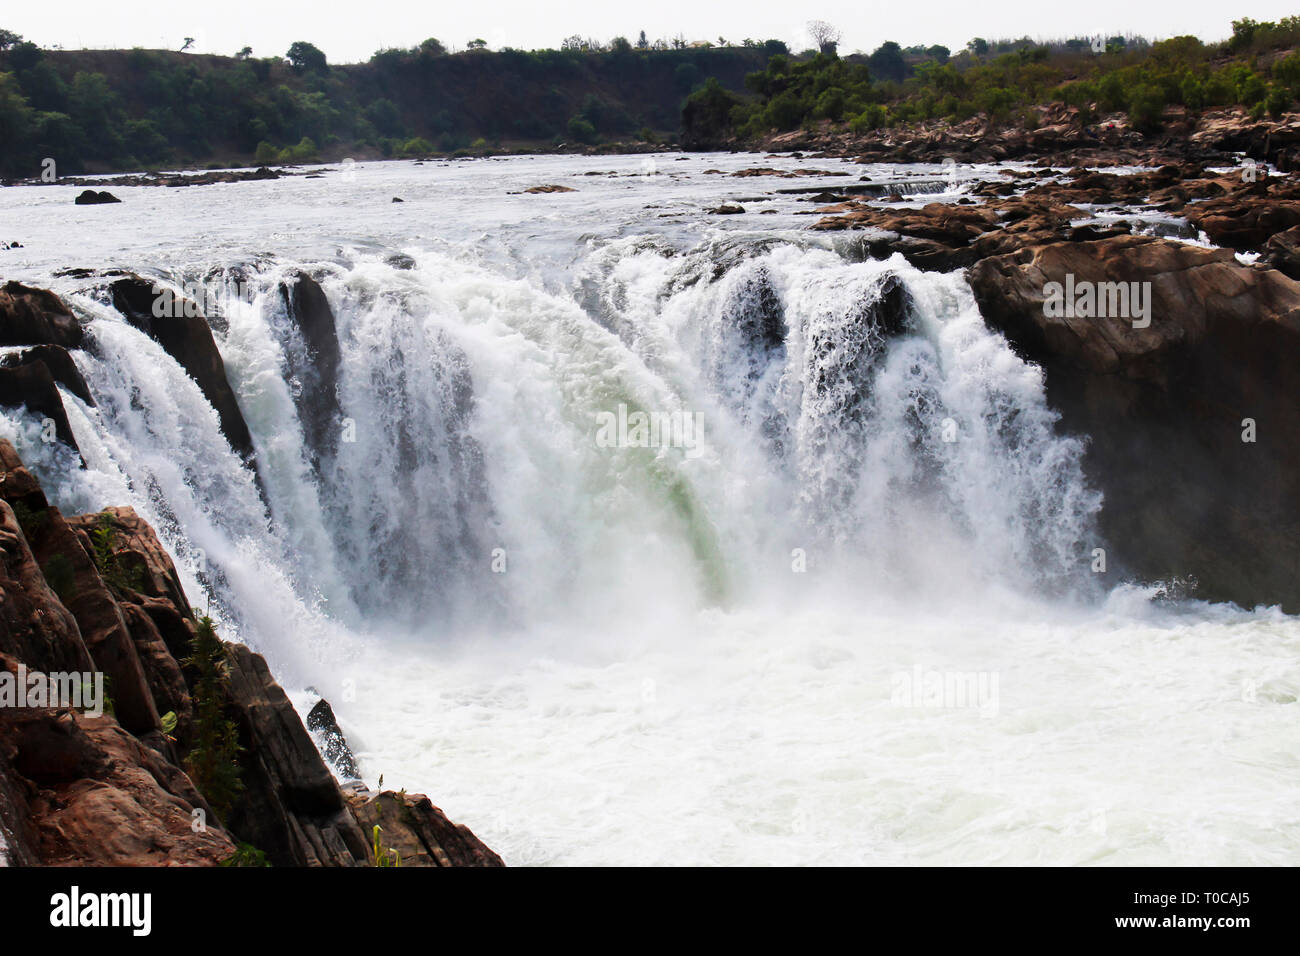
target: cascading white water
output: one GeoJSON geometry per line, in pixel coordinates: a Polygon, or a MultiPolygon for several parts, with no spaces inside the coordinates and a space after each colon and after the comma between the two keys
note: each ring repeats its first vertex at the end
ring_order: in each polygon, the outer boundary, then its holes
{"type": "MultiPolygon", "coordinates": [[[[260,649],[301,705],[309,684],[331,699],[369,782],[424,791],[513,862],[1257,862],[1295,857],[1274,835],[1286,826],[1287,708],[1297,692],[1295,623],[1275,612],[1149,603],[1146,590],[1100,582],[1090,565],[1100,498],[1081,475],[1081,441],[1057,435],[1040,374],[986,328],[961,275],[921,274],[902,261],[852,262],[796,232],[654,230],[641,221],[621,234],[580,235],[564,223],[559,243],[528,245],[521,229],[411,244],[412,269],[389,261],[395,242],[314,254],[251,257],[244,245],[157,271],[164,284],[202,280],[219,302],[211,323],[256,448],[260,482],[241,465],[198,387],[162,350],[75,279],[51,282],[89,322],[89,347],[75,356],[98,407],[62,394],[86,469],[24,412],[5,409],[0,425],[61,507],[76,511],[131,504],[159,530],[196,605],[210,606],[224,633],[260,649]],[[339,346],[337,434],[315,461],[303,418],[305,344],[278,291],[300,268],[318,277],[335,314],[339,346]],[[898,686],[930,672],[996,676],[992,708],[899,702],[898,686]],[[697,441],[645,447],[601,441],[600,421],[619,411],[701,423],[697,441]],[[1153,744],[1152,723],[1172,730],[1153,744]]],[[[591,206],[631,223],[621,192],[591,206]]]]}
{"type": "MultiPolygon", "coordinates": [[[[769,588],[787,588],[792,564],[811,559],[824,578],[837,575],[880,589],[1037,584],[1086,579],[1085,549],[1098,499],[1083,484],[1076,441],[1055,437],[1039,374],[984,327],[961,278],[920,274],[901,261],[849,263],[827,250],[734,235],[680,253],[638,237],[595,250],[575,281],[594,306],[444,255],[427,254],[409,271],[372,258],[319,268],[336,316],[340,350],[338,443],[314,471],[294,397],[305,347],[277,289],[300,264],[266,264],[208,276],[217,337],[255,442],[265,504],[199,389],[157,344],[89,294],[72,299],[89,316],[91,345],[76,357],[99,408],[66,397],[87,470],[59,473],[74,486],[62,499],[74,509],[130,502],[152,520],[227,621],[247,640],[295,668],[308,646],[284,618],[430,635],[556,620],[616,621],[629,596],[649,588],[676,612],[743,602],[769,588]],[[696,417],[702,426],[696,447],[603,447],[595,439],[599,416],[620,407],[648,413],[696,417]],[[253,295],[231,295],[234,275],[256,284],[253,295]]],[[[43,469],[48,450],[18,441],[43,469]]]]}

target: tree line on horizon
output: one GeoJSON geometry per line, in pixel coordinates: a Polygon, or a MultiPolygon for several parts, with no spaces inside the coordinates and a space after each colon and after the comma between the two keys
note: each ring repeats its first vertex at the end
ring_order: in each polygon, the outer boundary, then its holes
{"type": "Polygon", "coordinates": [[[1082,123],[1092,123],[1105,113],[1125,112],[1134,127],[1149,134],[1160,130],[1168,107],[1182,107],[1195,114],[1208,108],[1242,106],[1256,119],[1290,112],[1300,95],[1300,16],[1275,21],[1234,20],[1231,37],[1220,43],[1206,43],[1191,35],[1152,42],[1135,35],[1039,41],[1029,39],[989,41],[976,37],[957,55],[943,47],[904,47],[888,40],[869,55],[839,57],[833,48],[799,59],[773,55],[765,69],[746,76],[744,91],[734,91],[712,81],[691,95],[683,113],[684,136],[690,145],[703,146],[736,140],[749,141],[826,122],[843,123],[856,133],[935,120],[957,123],[982,115],[992,124],[1038,125],[1041,107],[1055,103],[1077,108],[1082,123]]]}
{"type": "Polygon", "coordinates": [[[958,122],[980,114],[997,123],[1035,124],[1038,107],[1054,101],[1077,107],[1085,119],[1123,109],[1139,129],[1155,131],[1169,105],[1193,110],[1241,104],[1257,116],[1287,112],[1300,92],[1300,53],[1285,53],[1300,42],[1300,16],[1274,22],[1234,21],[1230,38],[1218,44],[1187,36],[1152,42],[1134,35],[1052,40],[973,38],[963,50],[885,41],[870,53],[839,54],[840,31],[819,20],[808,24],[813,46],[795,54],[782,40],[700,41],[615,38],[607,43],[570,35],[557,50],[490,50],[478,39],[457,53],[433,37],[411,48],[378,50],[366,63],[333,66],[315,45],[299,40],[281,57],[255,57],[248,46],[229,57],[154,50],[49,51],[0,29],[0,175],[36,176],[43,158],[54,157],[61,172],[174,166],[304,162],[347,155],[370,158],[470,154],[509,148],[675,138],[692,147],[729,142],[758,142],[766,136],[827,122],[845,124],[855,132],[933,120],[958,122]]]}
{"type": "Polygon", "coordinates": [[[255,57],[248,46],[231,57],[156,50],[82,51],[47,50],[0,29],[0,175],[36,176],[45,157],[54,158],[60,172],[198,165],[305,162],[348,155],[367,158],[453,154],[532,145],[590,144],[609,139],[654,141],[675,137],[683,99],[712,76],[739,89],[746,73],[763,66],[773,53],[789,51],[781,41],[749,42],[732,47],[663,44],[616,42],[598,50],[583,42],[554,51],[488,50],[476,44],[457,54],[433,37],[409,49],[382,49],[363,64],[333,65],[311,42],[295,41],[283,56],[255,57]]]}

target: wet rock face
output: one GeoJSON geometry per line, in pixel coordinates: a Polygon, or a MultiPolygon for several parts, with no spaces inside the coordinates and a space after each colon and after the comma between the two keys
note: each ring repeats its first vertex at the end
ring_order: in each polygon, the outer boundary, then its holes
{"type": "Polygon", "coordinates": [[[38,358],[22,364],[10,366],[0,365],[0,406],[25,408],[42,421],[54,422],[54,436],[74,450],[79,450],[55,379],[46,363],[38,358]]]}
{"type": "Polygon", "coordinates": [[[45,365],[54,381],[74,394],[85,404],[92,407],[96,404],[88,386],[67,349],[57,345],[46,344],[34,346],[19,353],[13,353],[0,357],[0,368],[18,368],[39,362],[45,365]]]}
{"type": "Polygon", "coordinates": [[[1231,253],[1146,237],[1125,237],[1090,243],[1056,243],[981,261],[968,274],[985,319],[1047,372],[1048,399],[1063,414],[1062,428],[1088,438],[1085,470],[1105,496],[1101,520],[1110,563],[1150,581],[1192,576],[1200,583],[1196,596],[1251,605],[1280,603],[1291,612],[1300,606],[1300,432],[1300,284],[1278,271],[1241,266],[1231,253]],[[1050,316],[1045,308],[1045,284],[1068,276],[1081,283],[1146,283],[1149,290],[1149,326],[1136,329],[1132,318],[1109,316],[1050,316]]]}
{"type": "Polygon", "coordinates": [[[321,699],[312,708],[307,716],[306,725],[309,730],[323,740],[323,755],[339,775],[345,779],[358,777],[358,771],[355,758],[339,726],[332,708],[326,699],[321,699]]]}
{"type": "Polygon", "coordinates": [[[287,375],[302,385],[294,395],[304,433],[304,438],[316,469],[335,453],[342,414],[337,392],[341,356],[335,317],[322,287],[307,274],[299,272],[293,282],[281,285],[280,292],[289,316],[301,334],[304,350],[290,348],[286,351],[287,375]]]}
{"type": "Polygon", "coordinates": [[[47,290],[31,288],[10,280],[0,290],[0,345],[55,345],[68,349],[77,348],[82,344],[84,333],[76,318],[57,295],[47,290]]]}
{"type": "Polygon", "coordinates": [[[364,850],[365,838],[345,808],[338,786],[283,690],[274,681],[263,658],[239,645],[228,645],[231,677],[231,704],[241,740],[250,756],[245,763],[248,785],[231,815],[231,826],[265,851],[278,865],[349,865],[364,850]]]}
{"type": "Polygon", "coordinates": [[[113,282],[109,288],[114,307],[135,327],[157,341],[197,383],[219,416],[222,430],[234,450],[252,467],[254,451],[251,435],[225,371],[225,366],[207,321],[194,303],[177,298],[174,307],[164,310],[162,317],[155,314],[158,299],[153,282],[138,276],[129,276],[113,282]]]}

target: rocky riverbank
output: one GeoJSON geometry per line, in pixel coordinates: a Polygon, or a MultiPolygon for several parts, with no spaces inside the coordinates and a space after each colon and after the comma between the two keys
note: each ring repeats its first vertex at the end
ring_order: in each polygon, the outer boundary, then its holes
{"type": "Polygon", "coordinates": [[[1170,163],[1230,164],[1245,156],[1290,172],[1300,161],[1300,116],[1290,113],[1280,119],[1254,119],[1241,107],[1191,114],[1181,108],[1167,109],[1159,134],[1147,134],[1135,129],[1124,112],[1097,117],[1084,116],[1077,108],[1057,103],[1035,109],[1033,123],[992,123],[983,115],[958,123],[935,121],[855,133],[845,125],[823,121],[810,128],[772,135],[758,143],[733,142],[725,146],[777,152],[796,151],[825,158],[846,158],[864,162],[899,163],[986,163],[1015,160],[1046,166],[1158,166],[1170,163]]]}

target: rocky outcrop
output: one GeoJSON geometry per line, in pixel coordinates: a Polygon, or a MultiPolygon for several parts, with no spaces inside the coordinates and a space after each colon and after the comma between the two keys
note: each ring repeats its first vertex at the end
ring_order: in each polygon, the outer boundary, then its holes
{"type": "MultiPolygon", "coordinates": [[[[210,170],[194,173],[171,172],[163,173],[146,173],[97,178],[60,179],[55,181],[56,185],[120,186],[158,186],[175,188],[223,183],[270,180],[302,174],[263,166],[248,170],[210,170]]],[[[102,202],[121,202],[105,192],[98,193],[87,189],[83,195],[97,197],[84,203],[78,198],[79,204],[102,202]],[[98,199],[102,196],[110,196],[108,200],[98,199]]],[[[39,181],[27,181],[33,185],[39,185],[39,181]]]]}
{"type": "Polygon", "coordinates": [[[198,384],[208,401],[218,413],[222,430],[232,447],[251,467],[254,454],[251,436],[238,402],[226,376],[225,366],[208,324],[197,304],[176,296],[161,317],[155,315],[155,305],[158,299],[154,283],[137,275],[115,280],[109,287],[114,306],[132,325],[158,342],[198,384]]]}
{"type": "Polygon", "coordinates": [[[0,345],[7,346],[36,345],[50,344],[70,349],[80,347],[84,337],[83,329],[75,317],[58,296],[47,290],[32,288],[10,280],[0,290],[0,345]]]}
{"type": "Polygon", "coordinates": [[[322,698],[309,711],[306,722],[307,729],[321,741],[321,750],[325,758],[338,774],[345,779],[357,778],[358,774],[355,758],[339,726],[332,708],[328,701],[322,698]]]}
{"type": "Polygon", "coordinates": [[[1266,263],[1291,278],[1300,280],[1300,225],[1270,236],[1266,245],[1266,263]]]}
{"type": "Polygon", "coordinates": [[[100,516],[82,516],[75,524],[65,521],[58,508],[46,507],[34,533],[29,538],[34,553],[45,569],[57,562],[63,570],[58,590],[59,599],[74,616],[84,644],[94,664],[109,679],[119,723],[133,734],[142,735],[160,728],[160,718],[135,643],[119,606],[118,595],[127,589],[129,579],[117,559],[115,533],[109,520],[100,520],[100,516]]]}
{"type": "Polygon", "coordinates": [[[86,405],[93,407],[97,404],[69,351],[61,346],[47,344],[32,347],[17,353],[11,353],[0,357],[0,368],[18,368],[39,362],[44,365],[55,382],[75,395],[86,405]]]}
{"type": "Polygon", "coordinates": [[[347,800],[352,814],[374,844],[374,826],[380,826],[381,853],[394,853],[402,866],[450,866],[495,867],[504,866],[501,858],[478,840],[466,827],[452,823],[426,796],[387,791],[373,796],[363,786],[348,789],[347,800]]]}
{"type": "Polygon", "coordinates": [[[240,645],[230,645],[231,708],[238,726],[240,739],[250,756],[245,765],[247,790],[231,816],[230,826],[264,851],[279,865],[351,865],[368,857],[367,842],[355,819],[347,811],[337,784],[283,690],[274,681],[263,658],[240,645]]]}
{"type": "Polygon", "coordinates": [[[219,812],[187,770],[198,732],[200,687],[192,661],[198,629],[175,568],[149,525],[128,508],[65,518],[52,506],[8,442],[0,441],[0,670],[9,681],[31,673],[107,674],[109,712],[98,715],[68,701],[24,700],[29,706],[0,706],[0,863],[23,865],[204,865],[256,859],[250,845],[276,866],[373,866],[371,826],[384,819],[386,847],[401,843],[404,865],[500,865],[500,860],[466,829],[450,823],[425,797],[383,793],[374,809],[342,790],[263,658],[241,645],[221,644],[219,697],[204,698],[233,729],[240,748],[233,758],[240,785],[229,809],[219,812]],[[379,808],[399,804],[408,808],[392,821],[379,808]]]}
{"type": "Polygon", "coordinates": [[[81,866],[215,865],[231,857],[236,848],[230,836],[219,827],[194,827],[196,810],[211,819],[211,810],[183,771],[163,759],[118,725],[111,716],[87,717],[73,710],[0,710],[0,778],[6,778],[24,811],[29,826],[20,841],[21,857],[13,861],[28,865],[81,866]]]}
{"type": "Polygon", "coordinates": [[[985,319],[1046,372],[1049,402],[1063,414],[1062,427],[1087,438],[1086,471],[1106,495],[1101,522],[1113,564],[1147,580],[1196,578],[1200,597],[1250,605],[1281,603],[1288,611],[1300,611],[1300,435],[1300,283],[1277,271],[1240,265],[1231,251],[1207,249],[1149,237],[1120,237],[1085,243],[1053,243],[979,261],[968,274],[985,319]],[[1126,315],[1068,317],[1045,305],[1047,283],[1065,283],[1068,275],[1076,289],[1087,283],[1147,283],[1149,326],[1136,328],[1126,315]]]}
{"type": "MultiPolygon", "coordinates": [[[[1283,171],[1295,170],[1300,152],[1300,124],[1291,113],[1279,120],[1253,120],[1246,109],[1237,107],[1192,114],[1179,106],[1165,110],[1163,131],[1149,136],[1133,128],[1126,113],[1117,112],[1097,117],[1084,115],[1075,107],[1052,102],[1010,120],[992,122],[982,114],[960,122],[938,119],[854,133],[848,124],[822,120],[793,131],[771,135],[750,147],[768,152],[800,151],[826,157],[850,158],[862,163],[940,163],[948,159],[968,164],[1011,160],[1032,161],[1044,166],[1155,166],[1192,161],[1205,164],[1232,165],[1239,154],[1274,164],[1283,171]]],[[[682,138],[685,149],[743,148],[746,144],[714,137],[695,142],[682,138]]]]}
{"type": "Polygon", "coordinates": [[[47,422],[53,422],[54,428],[53,436],[75,450],[77,446],[56,381],[49,368],[43,360],[35,359],[22,364],[0,365],[0,406],[12,408],[24,407],[34,415],[47,422]]]}
{"type": "Polygon", "coordinates": [[[302,350],[292,347],[286,350],[287,374],[302,386],[293,392],[306,443],[314,466],[319,471],[321,461],[332,457],[336,448],[342,414],[337,392],[339,369],[341,359],[335,317],[322,287],[309,275],[298,271],[291,281],[280,285],[280,291],[287,313],[300,333],[303,344],[302,350]]]}

